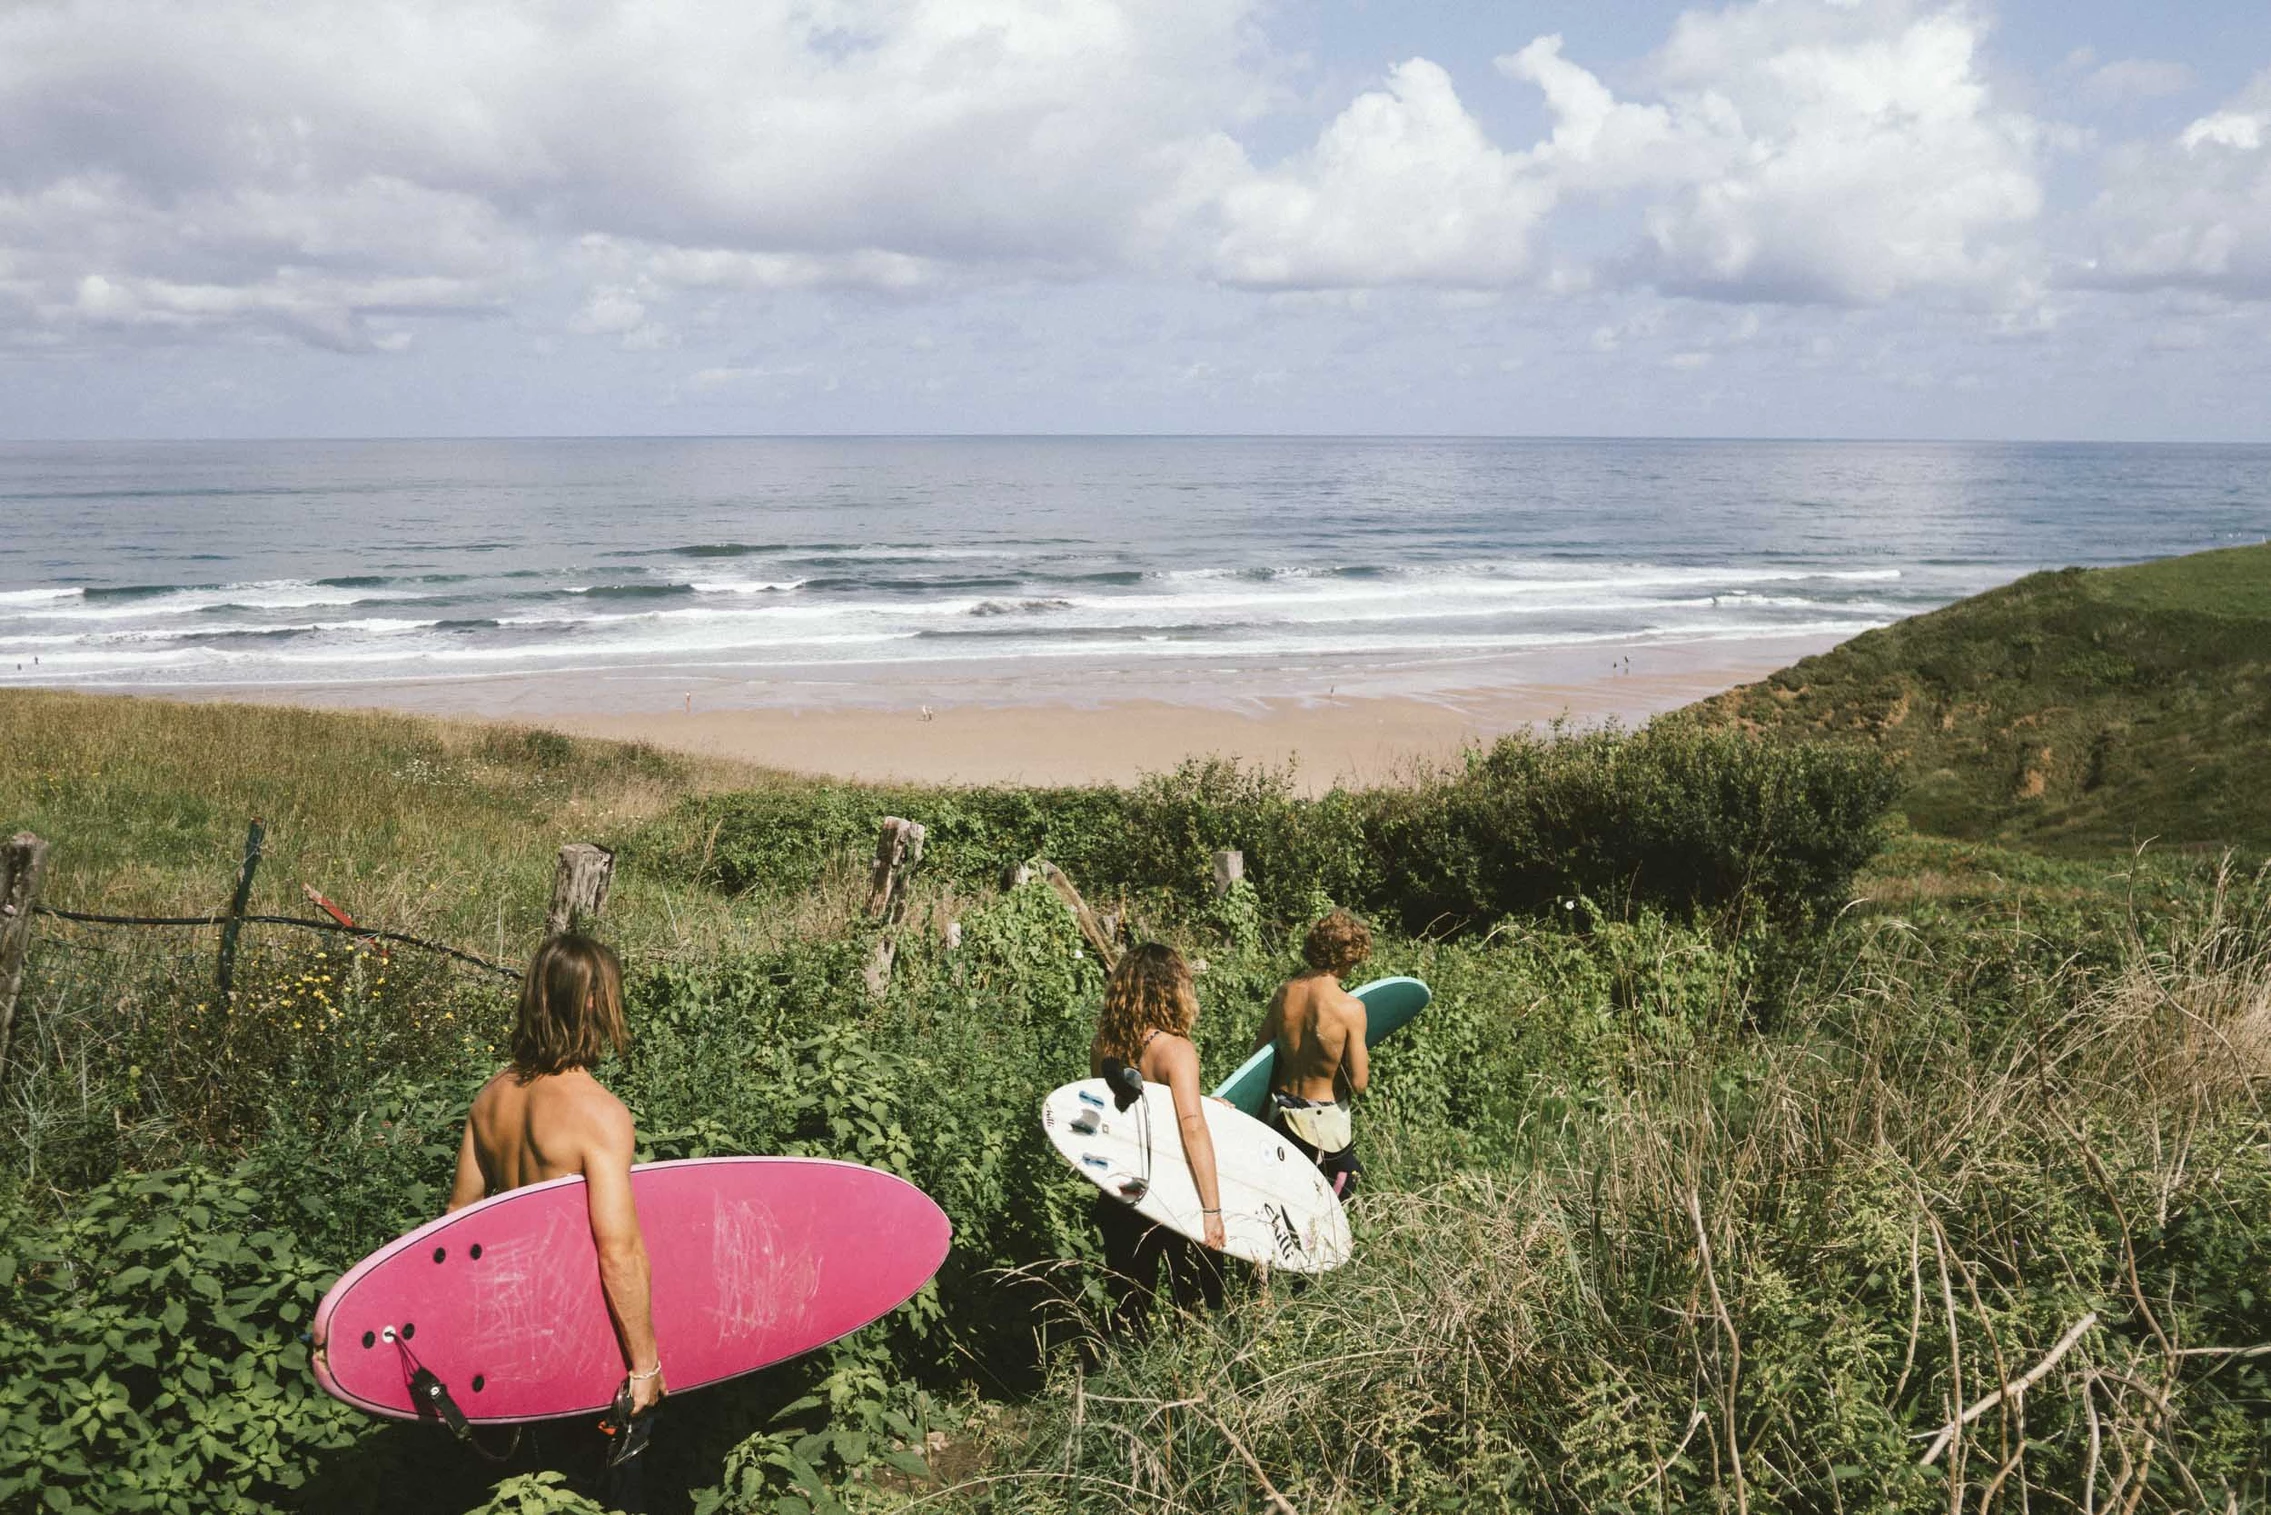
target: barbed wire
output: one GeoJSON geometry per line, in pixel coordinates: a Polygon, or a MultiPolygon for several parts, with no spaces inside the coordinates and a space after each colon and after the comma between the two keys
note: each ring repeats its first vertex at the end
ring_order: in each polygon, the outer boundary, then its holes
{"type": "Polygon", "coordinates": [[[508,978],[519,979],[524,971],[461,950],[405,933],[326,920],[274,915],[132,916],[73,911],[38,904],[33,913],[82,924],[143,927],[201,927],[222,926],[233,920],[243,924],[281,925],[398,943],[441,954],[508,978]]]}

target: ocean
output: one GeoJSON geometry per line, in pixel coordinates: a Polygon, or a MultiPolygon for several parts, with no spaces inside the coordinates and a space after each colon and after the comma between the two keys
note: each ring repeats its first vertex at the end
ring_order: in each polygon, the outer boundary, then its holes
{"type": "Polygon", "coordinates": [[[2271,537],[2271,447],[1602,440],[1228,438],[878,438],[0,444],[0,684],[156,691],[281,686],[334,693],[405,683],[653,677],[658,687],[891,688],[955,674],[1013,690],[1090,689],[1124,678],[1156,689],[1228,677],[1293,692],[1384,669],[1414,688],[1458,683],[1492,660],[1541,649],[1583,649],[1605,663],[1634,649],[1794,636],[1828,643],[2045,567],[2118,563],[2271,537]]]}

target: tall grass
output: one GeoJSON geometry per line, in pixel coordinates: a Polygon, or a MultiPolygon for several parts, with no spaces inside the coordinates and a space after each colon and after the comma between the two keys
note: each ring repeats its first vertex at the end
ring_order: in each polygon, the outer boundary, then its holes
{"type": "MultiPolygon", "coordinates": [[[[2223,890],[2161,945],[2132,934],[2110,976],[2061,967],[2022,975],[1991,1022],[1947,983],[1945,949],[1901,924],[1873,924],[1783,1037],[1767,1043],[1722,1034],[1676,1059],[1637,1041],[1614,1081],[1555,1089],[1514,1158],[1357,1201],[1357,1262],[1304,1293],[1273,1284],[1086,1379],[1068,1365],[982,1478],[940,1493],[938,1504],[989,1510],[1787,1510],[2260,1508],[2271,1495],[2271,1308],[2256,1265],[2271,1252],[2271,1130],[2260,1100],[2271,1083],[2271,924],[2255,890],[2244,906],[2223,890]]],[[[1974,940],[1971,967],[1996,960],[1974,940]]]]}
{"type": "MultiPolygon", "coordinates": [[[[669,1498],[703,1512],[924,1508],[1059,1511],[2173,1508],[2264,1500],[2271,1357],[2224,1350],[2270,1341],[2271,1135],[2262,1112],[2271,982],[2262,886],[2176,862],[2049,863],[1911,838],[1849,885],[1876,837],[1869,765],[1732,736],[1613,735],[1501,748],[1414,788],[1297,800],[1271,775],[1206,763],[1130,791],[881,790],[732,774],[593,743],[374,718],[7,697],[54,727],[34,750],[85,771],[0,769],[1,830],[29,824],[57,841],[57,903],[203,911],[226,891],[246,813],[270,821],[269,906],[291,907],[303,876],[362,915],[514,959],[533,937],[559,841],[592,838],[620,851],[607,928],[627,956],[634,1051],[600,1071],[636,1110],[648,1157],[796,1150],[900,1171],[947,1207],[957,1245],[934,1290],[878,1328],[751,1383],[683,1401],[655,1470],[669,1498]],[[1053,893],[1000,875],[1036,850],[1062,861],[1129,926],[1204,961],[1198,1037],[1212,1077],[1235,1064],[1317,903],[1369,900],[1383,927],[1371,971],[1427,978],[1437,1002],[1375,1059],[1357,1263],[1298,1294],[1272,1279],[1079,1377],[1073,1337],[1102,1294],[1084,1187],[1047,1152],[1032,1114],[1044,1091],[1083,1069],[1102,971],[1053,893]],[[882,928],[862,913],[862,858],[886,809],[935,827],[882,993],[862,979],[882,928]],[[2096,1315],[2060,1360],[1921,1462],[1937,1431],[2096,1315]],[[1244,846],[1252,884],[1216,901],[1204,885],[1211,846],[1244,846]]],[[[233,1003],[211,994],[211,937],[41,924],[0,1106],[0,1350],[29,1366],[0,1387],[0,1508],[113,1508],[162,1483],[173,1509],[569,1509],[557,1488],[459,1457],[421,1430],[380,1431],[311,1392],[294,1351],[305,1295],[332,1272],[438,1209],[463,1113],[507,1026],[507,986],[402,950],[385,959],[328,938],[249,934],[233,1003]],[[254,1458],[211,1458],[193,1373],[274,1410],[254,1458]],[[210,1273],[219,1294],[177,1290],[124,1252],[151,1248],[210,1273]]]]}
{"type": "MultiPolygon", "coordinates": [[[[556,849],[567,841],[616,839],[686,796],[728,785],[747,791],[782,779],[762,770],[679,757],[640,745],[579,740],[532,728],[441,722],[399,715],[111,698],[15,689],[0,692],[0,825],[43,835],[52,845],[46,894],[50,903],[106,913],[207,914],[225,906],[252,817],[264,819],[268,837],[250,908],[259,913],[310,913],[300,886],[312,885],[362,919],[509,959],[540,933],[556,849]]],[[[713,938],[734,929],[730,913],[706,890],[648,891],[653,879],[630,872],[620,880],[612,926],[642,947],[667,948],[690,936],[713,938]]]]}

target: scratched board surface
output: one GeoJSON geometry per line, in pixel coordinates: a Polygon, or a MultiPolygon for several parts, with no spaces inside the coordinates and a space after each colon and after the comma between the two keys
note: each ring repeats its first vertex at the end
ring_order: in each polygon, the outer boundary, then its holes
{"type": "MultiPolygon", "coordinates": [[[[583,1179],[575,1177],[517,1189],[454,1212],[389,1244],[345,1275],[318,1306],[314,1329],[319,1383],[334,1396],[378,1416],[417,1418],[408,1383],[418,1364],[434,1371],[470,1420],[514,1422],[600,1412],[608,1405],[626,1370],[601,1289],[583,1179]]],[[[951,1237],[947,1217],[927,1195],[893,1175],[851,1163],[793,1158],[713,1158],[635,1166],[632,1183],[652,1268],[652,1315],[668,1386],[679,1393],[791,1358],[855,1331],[912,1297],[942,1263],[951,1237]]]]}
{"type": "MultiPolygon", "coordinates": [[[[1227,1253],[1252,1262],[1308,1273],[1324,1272],[1348,1260],[1351,1247],[1349,1227],[1339,1202],[1318,1170],[1276,1132],[1233,1108],[1210,1100],[1202,1102],[1215,1154],[1227,1253]]],[[[1196,1241],[1203,1237],[1202,1205],[1186,1160],[1169,1088],[1147,1082],[1143,1101],[1124,1112],[1115,1109],[1103,1079],[1093,1079],[1060,1087],[1043,1101],[1042,1124],[1054,1148],[1074,1170],[1114,1198],[1129,1199],[1142,1215],[1196,1241]]]]}

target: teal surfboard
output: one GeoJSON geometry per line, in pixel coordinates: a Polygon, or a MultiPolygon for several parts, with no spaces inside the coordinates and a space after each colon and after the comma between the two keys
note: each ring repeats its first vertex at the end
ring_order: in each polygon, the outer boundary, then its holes
{"type": "MultiPolygon", "coordinates": [[[[1431,992],[1423,982],[1407,976],[1378,980],[1351,991],[1367,1009],[1366,1047],[1375,1046],[1416,1017],[1430,1002],[1431,992]]],[[[1265,1046],[1257,1051],[1212,1093],[1216,1096],[1251,1116],[1261,1118],[1267,1105],[1275,1054],[1274,1046],[1265,1046]]]]}

